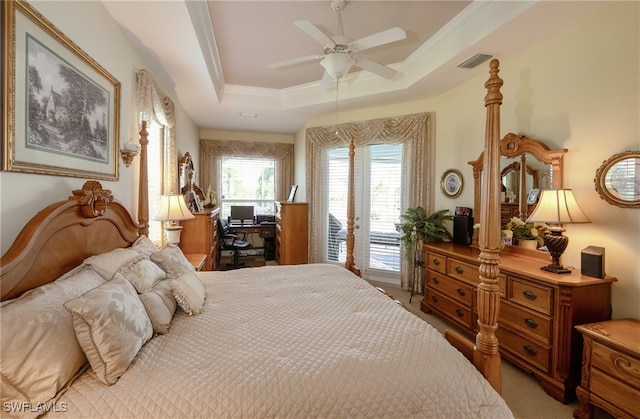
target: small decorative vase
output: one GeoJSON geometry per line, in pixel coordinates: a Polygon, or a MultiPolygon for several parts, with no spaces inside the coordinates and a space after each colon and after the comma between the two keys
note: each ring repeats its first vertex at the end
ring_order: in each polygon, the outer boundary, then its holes
{"type": "Polygon", "coordinates": [[[519,247],[521,247],[529,249],[536,250],[538,246],[538,241],[534,239],[532,240],[524,240],[520,239],[519,242],[519,247]]]}

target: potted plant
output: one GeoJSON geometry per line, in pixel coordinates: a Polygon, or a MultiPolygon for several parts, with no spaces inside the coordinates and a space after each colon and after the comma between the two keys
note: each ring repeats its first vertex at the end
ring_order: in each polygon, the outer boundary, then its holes
{"type": "Polygon", "coordinates": [[[422,207],[419,206],[415,208],[409,208],[401,217],[403,221],[399,226],[399,230],[402,234],[400,240],[405,249],[407,259],[411,260],[413,252],[413,245],[418,242],[424,243],[451,240],[452,236],[445,226],[443,222],[454,219],[448,209],[439,210],[428,216],[422,207]]]}
{"type": "Polygon", "coordinates": [[[532,248],[536,248],[544,244],[544,232],[548,230],[549,226],[543,223],[529,223],[525,222],[518,217],[513,217],[504,227],[503,232],[507,233],[510,232],[513,238],[518,240],[518,244],[522,247],[528,247],[523,244],[528,241],[534,242],[532,248]]]}

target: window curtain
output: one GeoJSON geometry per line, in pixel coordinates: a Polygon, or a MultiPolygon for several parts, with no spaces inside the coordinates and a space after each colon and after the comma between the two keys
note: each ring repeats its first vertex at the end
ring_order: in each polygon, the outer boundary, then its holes
{"type": "Polygon", "coordinates": [[[222,157],[273,158],[275,161],[275,171],[276,175],[275,196],[276,200],[285,200],[293,181],[293,144],[258,142],[224,141],[215,140],[200,140],[200,169],[199,179],[201,187],[211,188],[217,194],[220,187],[222,157]]]}
{"type": "MultiPolygon", "coordinates": [[[[403,144],[403,184],[407,187],[402,191],[401,208],[402,214],[408,208],[420,206],[432,212],[432,150],[433,146],[430,113],[420,113],[395,117],[347,123],[329,126],[308,128],[306,132],[306,191],[309,204],[309,220],[322,220],[324,195],[324,187],[322,167],[323,153],[326,149],[348,146],[349,139],[353,137],[355,146],[361,147],[373,144],[403,144]]],[[[322,223],[317,224],[309,222],[309,257],[310,263],[322,261],[322,223]]],[[[401,285],[403,289],[409,289],[413,267],[403,256],[401,262],[401,285]]],[[[421,278],[414,278],[421,285],[421,278]]]]}
{"type": "Polygon", "coordinates": [[[136,72],[137,80],[137,91],[136,93],[138,110],[140,114],[140,122],[145,121],[149,122],[152,118],[165,127],[164,131],[163,194],[178,194],[178,175],[177,171],[178,161],[176,145],[175,125],[176,121],[175,110],[173,102],[163,91],[154,79],[149,71],[142,69],[136,72]]]}

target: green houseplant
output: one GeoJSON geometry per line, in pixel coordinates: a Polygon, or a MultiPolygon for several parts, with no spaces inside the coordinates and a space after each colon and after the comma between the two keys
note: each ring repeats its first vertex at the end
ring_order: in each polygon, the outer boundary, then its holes
{"type": "Polygon", "coordinates": [[[402,234],[400,240],[404,248],[407,259],[411,261],[413,258],[413,245],[418,242],[426,243],[429,242],[437,242],[447,240],[451,240],[452,236],[445,226],[443,222],[454,219],[448,209],[438,210],[428,216],[426,212],[421,206],[414,208],[409,208],[401,217],[403,221],[399,226],[399,230],[402,234]]]}

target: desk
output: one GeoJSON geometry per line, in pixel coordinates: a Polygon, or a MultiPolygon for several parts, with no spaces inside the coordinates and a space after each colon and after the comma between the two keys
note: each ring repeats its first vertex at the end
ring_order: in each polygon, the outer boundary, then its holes
{"type": "Polygon", "coordinates": [[[275,223],[268,223],[266,224],[246,224],[242,225],[238,224],[229,224],[229,230],[232,232],[242,231],[248,234],[258,234],[260,238],[264,241],[264,253],[265,260],[274,260],[274,240],[276,232],[276,227],[275,223]]]}

